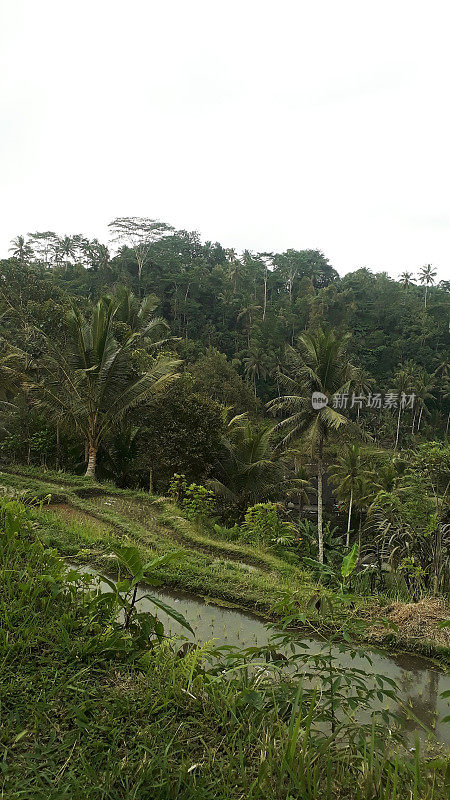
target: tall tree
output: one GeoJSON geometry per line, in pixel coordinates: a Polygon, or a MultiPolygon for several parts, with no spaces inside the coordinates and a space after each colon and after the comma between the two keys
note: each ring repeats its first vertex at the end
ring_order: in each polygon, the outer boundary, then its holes
{"type": "Polygon", "coordinates": [[[407,291],[413,280],[413,275],[411,272],[405,271],[400,275],[400,283],[407,291]]]}
{"type": "Polygon", "coordinates": [[[32,248],[22,235],[18,235],[15,239],[11,240],[11,246],[9,249],[13,257],[18,259],[18,261],[22,263],[26,263],[33,256],[33,252],[32,248]]]}
{"type": "Polygon", "coordinates": [[[87,475],[94,478],[98,448],[107,433],[122,420],[128,410],[165,387],[178,377],[176,370],[180,362],[167,357],[157,356],[149,369],[142,374],[136,374],[132,366],[132,354],[139,341],[145,340],[146,328],[140,333],[131,333],[120,345],[113,335],[114,318],[117,306],[111,298],[104,298],[94,306],[91,320],[87,322],[77,310],[70,311],[67,318],[68,334],[67,353],[58,352],[50,341],[46,340],[47,349],[44,367],[46,375],[40,385],[35,387],[47,408],[56,415],[65,414],[66,418],[70,418],[86,442],[88,453],[87,475]]]}
{"type": "Polygon", "coordinates": [[[347,359],[346,350],[349,336],[340,338],[333,332],[320,330],[314,335],[303,333],[298,339],[298,349],[288,348],[287,359],[290,374],[285,376],[285,383],[290,393],[269,402],[268,407],[274,412],[288,415],[277,426],[280,431],[285,433],[280,446],[285,446],[294,439],[301,437],[305,438],[317,460],[318,504],[318,541],[319,561],[323,564],[323,498],[324,444],[332,432],[349,423],[349,419],[331,405],[333,397],[341,398],[346,396],[354,374],[354,368],[347,359]],[[315,391],[325,396],[327,403],[315,409],[312,404],[312,396],[315,391]]]}
{"type": "Polygon", "coordinates": [[[350,544],[350,536],[352,513],[353,506],[356,499],[361,496],[363,488],[365,484],[365,473],[362,467],[360,451],[357,444],[352,444],[347,446],[339,457],[337,463],[331,467],[329,472],[331,479],[336,486],[336,490],[339,498],[348,506],[348,513],[346,539],[346,547],[349,548],[350,544]]]}
{"type": "Polygon", "coordinates": [[[438,272],[429,264],[428,264],[421,268],[419,275],[419,281],[423,284],[425,284],[425,296],[424,301],[425,309],[427,306],[427,296],[428,288],[435,283],[435,278],[438,272]]]}
{"type": "Polygon", "coordinates": [[[244,359],[244,371],[247,378],[251,380],[253,387],[255,398],[257,397],[256,381],[261,378],[265,379],[267,375],[267,364],[264,351],[256,344],[251,345],[247,355],[244,359]]]}
{"type": "Polygon", "coordinates": [[[108,226],[112,233],[113,241],[122,246],[126,245],[132,249],[136,259],[138,270],[138,277],[139,293],[141,290],[141,284],[143,268],[148,258],[152,245],[164,237],[173,233],[174,227],[160,221],[147,218],[137,217],[123,217],[121,218],[115,218],[108,226]]]}
{"type": "Polygon", "coordinates": [[[295,490],[299,485],[295,478],[286,480],[284,465],[275,452],[273,442],[273,426],[253,426],[244,414],[232,418],[222,439],[222,451],[218,457],[215,469],[216,477],[207,483],[218,497],[227,506],[241,517],[247,508],[255,503],[282,496],[287,489],[295,490]]]}
{"type": "Polygon", "coordinates": [[[393,396],[393,401],[394,407],[398,409],[397,414],[397,418],[396,433],[394,449],[397,449],[399,440],[401,416],[403,412],[405,404],[405,395],[411,390],[412,380],[410,371],[405,369],[400,369],[394,374],[393,385],[393,389],[391,393],[393,396]]]}

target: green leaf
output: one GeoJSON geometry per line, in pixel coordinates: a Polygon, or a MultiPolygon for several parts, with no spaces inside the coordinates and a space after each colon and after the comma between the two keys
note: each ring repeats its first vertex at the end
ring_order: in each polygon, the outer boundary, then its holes
{"type": "Polygon", "coordinates": [[[158,598],[148,594],[144,596],[151,601],[155,605],[166,613],[168,616],[172,618],[185,628],[189,630],[193,635],[194,632],[191,626],[182,614],[171,607],[158,598]]]}
{"type": "Polygon", "coordinates": [[[341,569],[341,573],[343,578],[347,578],[352,573],[356,566],[358,560],[359,554],[358,544],[355,542],[352,548],[348,554],[343,558],[341,569]]]}
{"type": "Polygon", "coordinates": [[[173,560],[182,557],[182,551],[173,551],[146,563],[142,568],[144,573],[146,573],[173,560]]]}
{"type": "Polygon", "coordinates": [[[116,546],[111,548],[121,564],[126,567],[133,577],[140,580],[143,576],[144,573],[143,566],[138,549],[132,546],[124,547],[116,546]]]}

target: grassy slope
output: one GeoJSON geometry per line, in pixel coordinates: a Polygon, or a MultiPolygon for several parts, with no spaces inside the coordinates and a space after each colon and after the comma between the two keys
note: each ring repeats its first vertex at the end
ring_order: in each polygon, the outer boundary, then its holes
{"type": "Polygon", "coordinates": [[[316,800],[363,800],[377,793],[380,800],[444,800],[444,764],[441,758],[427,764],[408,754],[393,765],[369,748],[361,771],[356,752],[337,748],[304,732],[309,706],[295,710],[304,725],[296,731],[274,706],[259,714],[245,699],[248,685],[196,674],[196,652],[180,660],[166,644],[142,654],[125,634],[113,635],[110,625],[101,621],[98,605],[65,590],[59,560],[33,542],[34,536],[15,531],[5,544],[0,530],[0,703],[3,718],[0,728],[0,796],[12,800],[198,800],[232,800],[298,797],[316,800]]]}
{"type": "Polygon", "coordinates": [[[79,477],[46,473],[37,480],[35,471],[20,468],[20,473],[1,473],[0,486],[9,487],[16,495],[26,491],[29,496],[43,498],[51,494],[52,505],[43,504],[41,511],[36,512],[36,518],[46,542],[66,556],[82,560],[106,569],[113,564],[112,544],[131,543],[138,546],[145,556],[150,558],[177,549],[182,555],[181,561],[167,564],[159,570],[166,586],[184,589],[206,596],[241,605],[256,611],[267,612],[280,598],[282,592],[296,592],[301,603],[307,601],[318,588],[308,573],[269,553],[244,544],[214,538],[181,516],[178,509],[168,502],[153,501],[147,493],[121,490],[109,485],[100,485],[79,477]],[[86,497],[77,494],[89,493],[89,489],[93,495],[86,497]],[[95,489],[103,493],[94,495],[95,489]]]}
{"type": "MultiPolygon", "coordinates": [[[[332,594],[316,584],[309,573],[267,551],[241,543],[225,541],[180,516],[179,510],[167,501],[151,497],[145,492],[118,489],[111,484],[100,484],[81,476],[42,471],[21,466],[0,473],[0,487],[17,495],[25,493],[29,496],[43,498],[51,494],[51,506],[44,504],[36,516],[41,535],[49,545],[56,547],[64,556],[108,570],[115,562],[110,546],[120,543],[133,543],[149,558],[177,549],[182,555],[182,560],[161,567],[161,577],[166,586],[190,591],[196,594],[238,605],[263,614],[269,613],[282,598],[295,596],[299,611],[304,611],[309,598],[318,592],[332,594]]],[[[400,630],[395,634],[378,626],[377,643],[418,650],[428,654],[448,656],[450,650],[433,641],[409,637],[400,630]]],[[[360,617],[370,620],[375,603],[371,598],[360,598],[347,620],[347,627],[351,632],[354,620],[360,617]]],[[[377,619],[385,615],[378,605],[376,612],[377,619]]],[[[313,623],[323,627],[323,618],[313,623]]]]}

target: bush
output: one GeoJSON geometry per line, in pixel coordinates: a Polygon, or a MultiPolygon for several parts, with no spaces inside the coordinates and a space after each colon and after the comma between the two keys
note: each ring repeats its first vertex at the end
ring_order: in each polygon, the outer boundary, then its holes
{"type": "Polygon", "coordinates": [[[296,544],[299,544],[300,540],[297,534],[297,530],[294,524],[280,519],[278,513],[279,505],[273,502],[257,503],[246,510],[244,521],[241,527],[241,540],[251,543],[256,542],[271,546],[291,547],[296,544]]]}
{"type": "Polygon", "coordinates": [[[187,516],[194,519],[197,518],[211,516],[214,512],[214,493],[200,485],[193,483],[188,485],[185,476],[176,473],[173,476],[169,486],[169,496],[185,511],[187,516]]]}

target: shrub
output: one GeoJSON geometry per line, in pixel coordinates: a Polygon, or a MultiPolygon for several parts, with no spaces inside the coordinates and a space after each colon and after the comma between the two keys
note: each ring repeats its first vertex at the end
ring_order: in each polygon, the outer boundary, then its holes
{"type": "Polygon", "coordinates": [[[247,509],[244,520],[241,527],[241,537],[244,541],[253,543],[257,542],[271,546],[275,546],[290,547],[300,542],[295,525],[279,518],[278,512],[279,508],[278,504],[270,502],[256,504],[247,509]]]}
{"type": "Polygon", "coordinates": [[[185,476],[176,473],[173,476],[169,486],[169,495],[186,513],[189,518],[195,518],[211,516],[214,512],[214,493],[202,486],[195,483],[187,484],[185,476]]]}

